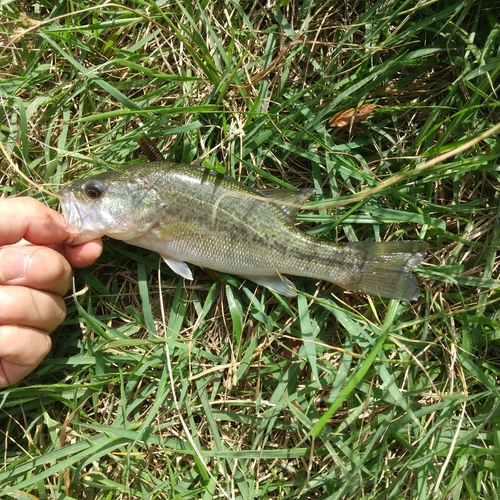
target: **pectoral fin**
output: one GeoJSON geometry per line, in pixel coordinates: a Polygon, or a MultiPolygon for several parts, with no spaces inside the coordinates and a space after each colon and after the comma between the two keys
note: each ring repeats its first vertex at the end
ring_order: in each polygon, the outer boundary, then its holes
{"type": "Polygon", "coordinates": [[[131,183],[129,183],[129,190],[132,195],[133,205],[131,216],[134,226],[144,232],[153,226],[157,222],[162,204],[160,197],[156,189],[145,187],[139,188],[131,183]]]}
{"type": "Polygon", "coordinates": [[[246,276],[245,278],[250,280],[260,285],[268,288],[273,290],[281,295],[288,297],[293,297],[297,295],[297,292],[295,291],[294,284],[289,280],[287,278],[276,275],[277,276],[246,276]]]}
{"type": "Polygon", "coordinates": [[[189,267],[185,262],[173,259],[169,257],[161,255],[163,259],[170,268],[177,274],[184,278],[189,280],[193,280],[193,276],[189,267]]]}

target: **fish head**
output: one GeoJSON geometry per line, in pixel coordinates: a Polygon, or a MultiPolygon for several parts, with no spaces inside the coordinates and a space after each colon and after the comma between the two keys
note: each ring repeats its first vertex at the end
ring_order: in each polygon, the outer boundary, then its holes
{"type": "Polygon", "coordinates": [[[81,180],[58,192],[63,218],[70,236],[65,242],[70,245],[78,245],[106,235],[119,240],[129,241],[139,237],[150,229],[158,219],[161,203],[156,190],[147,184],[144,179],[122,177],[116,173],[108,173],[81,180]]]}

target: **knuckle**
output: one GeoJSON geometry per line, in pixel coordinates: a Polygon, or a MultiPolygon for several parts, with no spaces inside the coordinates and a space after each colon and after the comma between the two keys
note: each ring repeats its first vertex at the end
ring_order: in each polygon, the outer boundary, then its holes
{"type": "Polygon", "coordinates": [[[55,329],[65,320],[67,311],[65,302],[62,298],[58,296],[53,296],[52,310],[53,309],[51,316],[51,328],[49,329],[49,333],[55,329]]]}
{"type": "Polygon", "coordinates": [[[43,268],[45,271],[43,279],[47,282],[56,283],[60,285],[56,288],[60,288],[62,294],[64,293],[70,288],[71,284],[72,269],[68,262],[61,254],[54,250],[49,248],[40,247],[36,252],[37,258],[33,260],[33,266],[41,266],[43,261],[43,268]]]}

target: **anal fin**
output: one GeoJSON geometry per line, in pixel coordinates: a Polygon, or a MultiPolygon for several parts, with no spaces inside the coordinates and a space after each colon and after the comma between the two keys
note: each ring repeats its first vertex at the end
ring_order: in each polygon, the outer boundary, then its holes
{"type": "Polygon", "coordinates": [[[284,296],[289,297],[293,297],[297,295],[297,293],[292,282],[286,278],[281,276],[276,275],[274,276],[244,276],[245,278],[250,280],[260,285],[270,289],[284,296]]]}

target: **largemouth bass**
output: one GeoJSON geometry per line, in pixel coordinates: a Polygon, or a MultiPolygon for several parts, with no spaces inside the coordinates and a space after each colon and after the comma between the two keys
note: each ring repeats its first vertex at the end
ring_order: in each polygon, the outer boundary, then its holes
{"type": "Polygon", "coordinates": [[[286,296],[293,296],[297,293],[292,282],[283,275],[293,275],[329,281],[347,289],[383,297],[414,301],[419,295],[418,284],[411,272],[421,261],[428,249],[428,244],[422,241],[364,242],[333,244],[315,239],[294,228],[294,219],[298,209],[314,191],[309,189],[296,190],[278,189],[252,189],[232,179],[201,167],[163,162],[139,164],[78,181],[69,187],[59,191],[63,217],[71,236],[67,243],[75,245],[106,235],[159,253],[174,272],[188,280],[194,279],[187,262],[202,267],[241,276],[286,296]]]}

